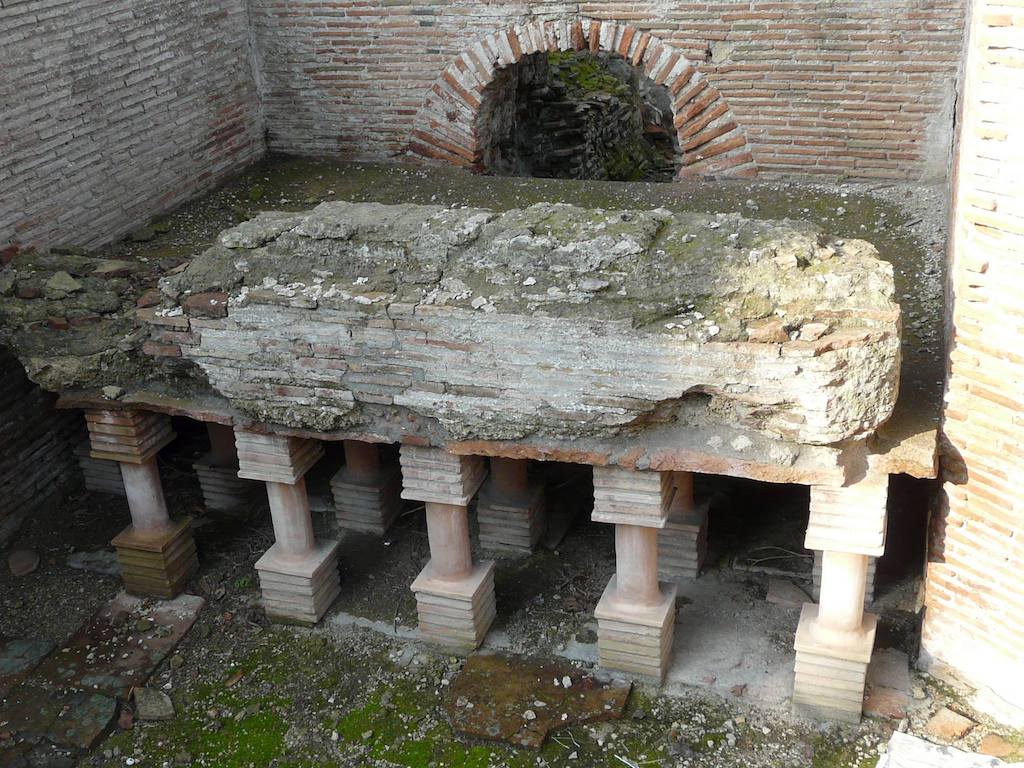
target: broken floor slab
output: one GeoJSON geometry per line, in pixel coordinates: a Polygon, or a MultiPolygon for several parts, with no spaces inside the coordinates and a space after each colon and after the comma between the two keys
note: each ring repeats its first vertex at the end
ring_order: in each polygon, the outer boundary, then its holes
{"type": "Polygon", "coordinates": [[[70,638],[42,662],[33,674],[33,678],[58,687],[74,687],[101,692],[114,697],[126,697],[133,687],[142,685],[191,627],[205,602],[202,598],[186,594],[169,601],[144,600],[122,592],[99,611],[70,638]]]}
{"type": "Polygon", "coordinates": [[[53,643],[44,640],[28,639],[20,639],[0,640],[0,697],[5,696],[7,692],[25,679],[28,675],[53,648],[53,643]]]}
{"type": "Polygon", "coordinates": [[[514,745],[539,748],[549,733],[557,729],[585,723],[616,719],[622,716],[631,688],[630,684],[600,681],[590,673],[562,662],[536,660],[499,654],[490,655],[478,654],[471,656],[453,682],[445,708],[453,728],[470,736],[506,741],[514,745]]]}

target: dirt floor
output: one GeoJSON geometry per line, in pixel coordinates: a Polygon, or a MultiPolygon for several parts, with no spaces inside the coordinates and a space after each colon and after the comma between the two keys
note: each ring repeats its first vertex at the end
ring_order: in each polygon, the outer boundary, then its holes
{"type": "MultiPolygon", "coordinates": [[[[173,512],[197,514],[201,570],[188,591],[208,601],[193,628],[154,674],[148,686],[168,692],[176,710],[173,720],[143,723],[126,704],[114,730],[88,754],[72,756],[37,748],[29,765],[136,766],[571,766],[872,766],[893,729],[921,732],[932,713],[947,703],[981,723],[957,743],[970,748],[997,729],[967,709],[955,690],[927,677],[914,675],[905,718],[868,718],[858,727],[802,721],[786,709],[797,610],[765,602],[770,577],[777,570],[808,589],[809,555],[786,532],[800,529],[801,490],[777,488],[752,510],[749,484],[718,483],[697,491],[713,496],[711,553],[703,576],[681,589],[674,665],[663,688],[636,683],[623,719],[556,730],[539,751],[465,737],[453,732],[444,705],[452,705],[449,689],[464,660],[419,642],[410,583],[428,557],[423,513],[412,505],[384,539],[337,532],[331,511],[315,513],[318,536],[342,537],[342,595],[317,629],[271,626],[262,612],[253,564],[273,540],[268,511],[262,504],[234,517],[206,515],[189,463],[204,450],[202,433],[182,423],[180,441],[161,455],[161,470],[173,512]],[[753,518],[779,525],[750,525],[753,518]]],[[[588,522],[589,478],[578,469],[553,467],[548,472],[551,505],[574,510],[577,519],[558,546],[526,557],[499,558],[496,585],[499,615],[483,652],[507,652],[538,661],[560,660],[587,672],[595,657],[593,607],[615,566],[611,528],[588,522]]],[[[49,639],[58,645],[119,590],[118,578],[70,568],[67,557],[75,552],[100,550],[130,518],[123,498],[82,491],[27,525],[11,548],[29,548],[42,556],[39,568],[28,576],[0,578],[0,636],[49,639]]],[[[912,610],[918,582],[913,573],[881,584],[878,606],[884,617],[879,647],[913,649],[917,622],[912,610]]],[[[0,766],[14,740],[0,722],[0,766]]],[[[314,506],[327,506],[315,476],[311,483],[314,506]]],[[[330,473],[331,453],[318,474],[330,473]]]]}

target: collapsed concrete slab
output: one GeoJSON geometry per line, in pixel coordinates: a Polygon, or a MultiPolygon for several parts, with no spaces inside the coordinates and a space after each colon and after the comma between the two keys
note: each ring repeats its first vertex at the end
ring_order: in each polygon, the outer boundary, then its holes
{"type": "MultiPolygon", "coordinates": [[[[317,433],[359,429],[397,440],[395,411],[414,413],[434,444],[523,442],[552,446],[626,442],[649,430],[664,433],[667,446],[677,424],[705,437],[703,451],[714,454],[716,448],[768,464],[792,466],[819,447],[839,447],[869,435],[890,416],[896,399],[899,364],[899,310],[893,299],[892,271],[865,241],[833,241],[810,224],[651,211],[591,211],[558,204],[500,213],[476,209],[453,210],[430,206],[326,203],[307,213],[269,213],[223,233],[218,243],[161,286],[180,306],[149,313],[158,333],[172,326],[182,356],[196,364],[216,391],[251,420],[317,433]]],[[[823,467],[843,462],[827,450],[811,459],[823,467]]]]}

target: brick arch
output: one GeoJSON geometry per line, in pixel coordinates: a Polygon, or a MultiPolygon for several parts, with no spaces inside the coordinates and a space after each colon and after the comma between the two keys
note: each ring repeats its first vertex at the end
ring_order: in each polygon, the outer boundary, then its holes
{"type": "Polygon", "coordinates": [[[476,132],[477,115],[498,72],[535,53],[582,50],[617,54],[638,68],[651,80],[669,89],[682,160],[679,177],[709,176],[754,177],[758,171],[744,136],[723,96],[681,52],[657,37],[628,24],[580,18],[571,20],[537,21],[500,30],[476,41],[453,60],[433,85],[417,115],[409,144],[409,153],[477,170],[482,169],[482,152],[476,132]]]}

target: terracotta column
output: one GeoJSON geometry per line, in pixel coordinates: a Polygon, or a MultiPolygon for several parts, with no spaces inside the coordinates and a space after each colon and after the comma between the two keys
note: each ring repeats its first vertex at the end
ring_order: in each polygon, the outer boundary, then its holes
{"type": "Polygon", "coordinates": [[[480,491],[477,507],[480,547],[489,550],[528,553],[536,547],[546,527],[546,511],[543,485],[529,483],[529,460],[494,457],[490,459],[491,476],[480,491]]]}
{"type": "Polygon", "coordinates": [[[139,533],[164,530],[171,524],[159,474],[156,458],[152,457],[138,464],[121,463],[120,468],[124,484],[126,496],[132,519],[132,524],[135,531],[139,533]]]}
{"type": "Polygon", "coordinates": [[[667,522],[658,533],[659,561],[659,575],[664,581],[683,584],[697,577],[703,565],[707,550],[708,506],[706,502],[699,505],[694,502],[694,475],[690,472],[677,471],[672,473],[674,492],[667,522]]]}
{"type": "Polygon", "coordinates": [[[238,477],[238,457],[233,427],[207,421],[206,425],[210,446],[210,451],[195,461],[193,465],[202,491],[206,509],[213,511],[227,511],[249,508],[255,500],[259,489],[257,483],[238,477]]]}
{"type": "Polygon", "coordinates": [[[662,680],[669,665],[674,634],[676,585],[658,582],[658,533],[667,522],[671,503],[676,491],[672,473],[636,471],[614,467],[594,467],[594,521],[615,524],[616,570],[595,610],[598,626],[598,647],[600,664],[605,667],[662,680]]]}
{"type": "Polygon", "coordinates": [[[303,558],[314,552],[316,548],[311,516],[304,478],[300,478],[295,484],[268,482],[266,484],[277,550],[282,557],[303,558]]]}
{"type": "Polygon", "coordinates": [[[404,487],[402,493],[403,498],[425,502],[431,560],[414,581],[411,588],[416,595],[420,633],[427,639],[455,650],[467,652],[480,646],[496,614],[494,595],[494,562],[485,562],[474,564],[472,560],[467,507],[486,476],[486,464],[478,457],[452,455],[441,449],[402,445],[401,458],[404,487]]]}
{"type": "Polygon", "coordinates": [[[467,507],[463,506],[427,502],[425,505],[429,544],[431,555],[432,576],[438,579],[457,581],[465,578],[471,573],[473,566],[471,554],[467,507]]]}
{"type": "Polygon", "coordinates": [[[662,598],[658,577],[658,528],[621,524],[617,524],[615,529],[616,571],[617,586],[615,598],[624,609],[637,608],[643,610],[660,603],[662,598]]]}
{"type": "Polygon", "coordinates": [[[383,466],[377,444],[347,439],[344,443],[345,465],[332,479],[331,484],[338,524],[341,528],[379,535],[384,535],[401,513],[401,475],[398,465],[383,466]]]}
{"type": "Polygon", "coordinates": [[[844,487],[812,486],[809,523],[805,546],[821,552],[822,571],[819,604],[804,604],[795,641],[796,659],[793,704],[795,710],[810,716],[856,722],[860,720],[867,667],[871,659],[877,618],[864,612],[865,590],[870,559],[884,553],[888,474],[870,472],[863,479],[844,487]]]}
{"type": "Polygon", "coordinates": [[[181,592],[199,567],[189,517],[173,520],[169,516],[156,459],[158,451],[174,439],[169,417],[151,412],[92,410],[85,412],[90,435],[91,458],[118,462],[132,520],[132,524],[113,539],[112,543],[118,553],[126,590],[134,594],[172,598],[181,592]]]}
{"type": "Polygon", "coordinates": [[[265,482],[276,542],[256,563],[266,612],[272,620],[284,623],[316,624],[339,594],[338,541],[317,541],[314,534],[304,475],[323,455],[322,446],[316,441],[270,434],[262,434],[235,429],[239,462],[239,476],[265,482]]]}

